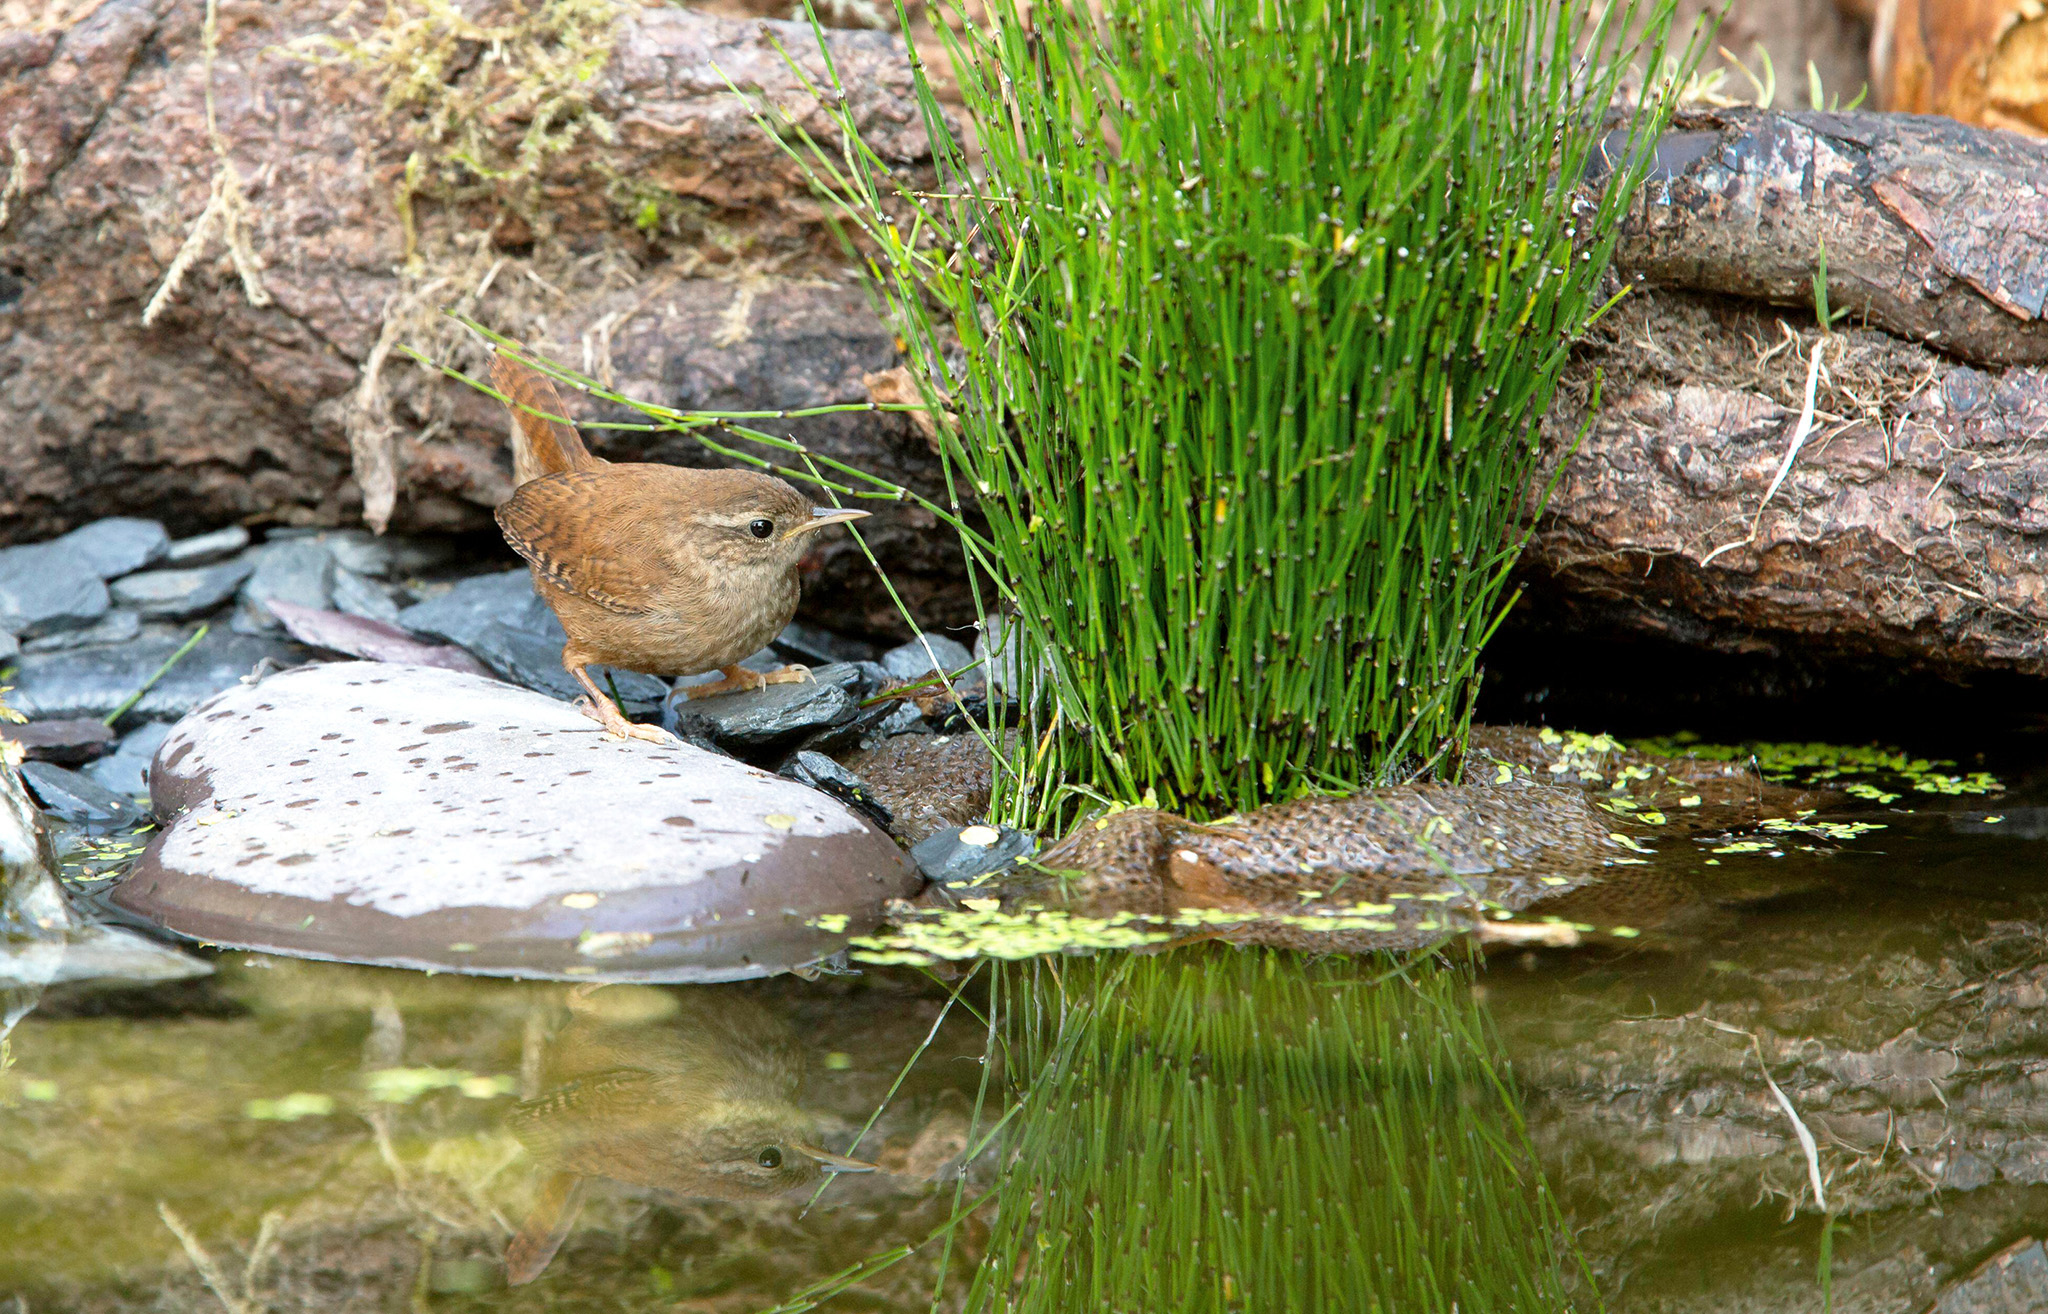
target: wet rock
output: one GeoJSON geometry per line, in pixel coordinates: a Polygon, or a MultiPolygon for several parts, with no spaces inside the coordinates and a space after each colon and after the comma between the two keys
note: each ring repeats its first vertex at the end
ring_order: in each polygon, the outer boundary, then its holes
{"type": "Polygon", "coordinates": [[[36,800],[44,810],[57,817],[93,830],[113,830],[132,826],[143,820],[145,815],[132,799],[112,792],[84,775],[47,762],[29,761],[21,766],[20,773],[36,800]]]}
{"type": "Polygon", "coordinates": [[[927,634],[884,654],[879,660],[885,670],[896,679],[914,681],[933,675],[941,665],[948,675],[970,665],[974,656],[963,644],[942,635],[927,634]]]}
{"type": "Polygon", "coordinates": [[[996,878],[1036,851],[1037,839],[1028,832],[1008,827],[977,824],[964,827],[950,827],[932,834],[911,849],[912,860],[934,886],[956,898],[970,896],[975,889],[994,884],[996,878]]]}
{"type": "Polygon", "coordinates": [[[383,586],[367,576],[346,568],[337,568],[334,572],[331,589],[331,596],[334,608],[342,612],[392,625],[397,624],[400,609],[383,586]]]}
{"type": "Polygon", "coordinates": [[[680,688],[670,694],[662,706],[662,725],[680,736],[702,736],[732,751],[757,748],[850,721],[858,714],[858,705],[845,686],[858,677],[858,669],[843,665],[823,667],[813,673],[815,679],[797,683],[775,684],[757,690],[693,700],[680,688]]]}
{"type": "Polygon", "coordinates": [[[324,610],[330,601],[335,565],[325,545],[314,539],[290,539],[263,547],[252,554],[256,562],[255,570],[241,589],[241,603],[233,622],[235,629],[247,635],[281,631],[284,626],[265,604],[273,599],[300,606],[324,610]]]}
{"type": "Polygon", "coordinates": [[[158,521],[124,517],[109,517],[92,522],[58,538],[54,543],[77,555],[87,567],[104,580],[131,573],[161,560],[169,549],[170,539],[162,524],[158,521]]]}
{"type": "Polygon", "coordinates": [[[544,601],[535,594],[530,573],[523,569],[473,577],[459,582],[445,594],[401,610],[397,623],[417,635],[440,640],[473,650],[483,631],[492,624],[551,638],[559,647],[567,637],[544,601]]]}
{"type": "Polygon", "coordinates": [[[482,678],[422,667],[338,662],[304,668],[224,693],[178,725],[160,749],[151,792],[165,828],[111,899],[116,906],[207,942],[364,963],[570,980],[708,981],[760,976],[828,958],[844,939],[879,924],[884,902],[915,890],[918,875],[890,840],[829,796],[697,749],[616,741],[561,702],[482,678]]]}
{"type": "Polygon", "coordinates": [[[772,642],[772,647],[790,661],[811,665],[871,661],[877,657],[879,651],[872,644],[838,635],[826,630],[799,622],[791,622],[772,642]]]}
{"type": "Polygon", "coordinates": [[[256,568],[254,561],[246,557],[210,566],[194,568],[175,568],[143,572],[118,579],[111,587],[113,600],[149,619],[182,620],[201,616],[218,608],[231,599],[256,568]]]}
{"type": "Polygon", "coordinates": [[[22,746],[28,760],[76,766],[103,755],[114,745],[114,733],[98,719],[71,718],[16,724],[0,722],[0,738],[22,746]]]}
{"type": "Polygon", "coordinates": [[[2034,1314],[2048,1307],[2048,1251],[2039,1239],[2025,1238],[2006,1247],[1965,1277],[1949,1285],[1939,1294],[1929,1314],[2034,1314]]]}
{"type": "MultiPolygon", "coordinates": [[[[80,717],[103,717],[113,712],[176,652],[188,636],[179,631],[147,633],[128,644],[25,655],[16,660],[8,702],[21,713],[35,720],[80,717]]],[[[218,691],[238,682],[264,660],[290,665],[304,661],[311,655],[303,646],[271,638],[237,635],[218,627],[158,679],[132,710],[137,719],[175,719],[218,691]]]]}
{"type": "Polygon", "coordinates": [[[68,551],[55,542],[0,549],[0,629],[24,638],[89,626],[108,610],[110,601],[106,585],[80,554],[68,551]]]}
{"type": "Polygon", "coordinates": [[[21,650],[33,653],[53,651],[89,645],[124,643],[134,638],[141,632],[141,617],[136,611],[116,606],[94,623],[82,629],[63,631],[31,639],[21,644],[21,650]]]}
{"type": "MultiPolygon", "coordinates": [[[[485,627],[471,644],[471,651],[500,676],[513,683],[570,703],[588,694],[561,664],[563,643],[495,623],[485,627]]],[[[610,695],[615,688],[621,708],[629,718],[648,719],[658,713],[670,687],[665,681],[644,674],[616,668],[592,666],[587,670],[598,687],[610,695]]]]}
{"type": "Polygon", "coordinates": [[[794,754],[778,774],[830,795],[867,816],[886,830],[892,826],[893,818],[863,780],[822,752],[804,750],[794,754]]]}
{"type": "Polygon", "coordinates": [[[989,804],[993,770],[986,747],[973,737],[917,735],[889,739],[844,755],[841,762],[863,780],[894,817],[892,832],[907,843],[916,844],[942,828],[970,826],[986,814],[989,804]]]}
{"type": "Polygon", "coordinates": [[[222,529],[170,542],[163,559],[166,565],[177,567],[193,567],[211,564],[235,556],[247,548],[251,540],[250,532],[241,525],[232,525],[222,529]]]}
{"type": "Polygon", "coordinates": [[[125,797],[144,796],[148,791],[148,772],[155,754],[173,725],[165,720],[146,723],[122,738],[115,752],[84,767],[83,774],[109,791],[125,797]]]}
{"type": "Polygon", "coordinates": [[[429,666],[487,676],[490,669],[465,650],[451,645],[437,645],[420,642],[398,626],[343,612],[304,608],[276,600],[269,604],[292,637],[305,644],[365,660],[429,666]]]}

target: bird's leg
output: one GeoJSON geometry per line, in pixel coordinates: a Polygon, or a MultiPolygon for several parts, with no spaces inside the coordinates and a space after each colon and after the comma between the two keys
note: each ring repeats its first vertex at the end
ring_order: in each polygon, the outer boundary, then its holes
{"type": "Polygon", "coordinates": [[[768,684],[816,682],[815,677],[809,667],[799,664],[789,664],[765,674],[764,679],[768,684]]]}
{"type": "Polygon", "coordinates": [[[674,736],[659,727],[636,724],[628,720],[612,700],[600,692],[583,665],[568,666],[565,661],[565,668],[589,693],[590,697],[576,701],[577,709],[603,726],[608,736],[619,740],[635,739],[666,746],[677,743],[674,736]]]}
{"type": "Polygon", "coordinates": [[[707,684],[685,688],[684,697],[692,700],[738,692],[747,692],[765,687],[768,683],[777,682],[775,675],[767,675],[733,664],[719,668],[725,679],[707,684]]]}

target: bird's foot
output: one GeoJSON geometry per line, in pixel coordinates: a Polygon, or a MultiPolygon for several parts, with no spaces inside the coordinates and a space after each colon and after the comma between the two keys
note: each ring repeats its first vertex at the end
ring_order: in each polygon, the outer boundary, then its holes
{"type": "Polygon", "coordinates": [[[735,664],[719,668],[725,678],[715,682],[688,687],[684,691],[684,698],[693,700],[733,693],[748,692],[763,688],[769,683],[780,682],[777,677],[780,673],[764,674],[735,664]]]}
{"type": "Polygon", "coordinates": [[[657,726],[643,725],[629,721],[609,699],[585,697],[577,700],[574,705],[582,714],[600,723],[609,738],[622,741],[636,739],[663,746],[675,746],[679,741],[667,731],[657,726]]]}
{"type": "Polygon", "coordinates": [[[809,667],[799,664],[790,664],[765,674],[764,678],[767,684],[793,683],[816,683],[816,678],[809,667]]]}

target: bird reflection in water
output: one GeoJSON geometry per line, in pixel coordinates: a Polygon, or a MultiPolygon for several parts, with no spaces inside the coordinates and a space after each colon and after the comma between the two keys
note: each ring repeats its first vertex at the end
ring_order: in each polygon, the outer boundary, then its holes
{"type": "Polygon", "coordinates": [[[834,1154],[816,1145],[820,1119],[797,1101],[806,1054],[786,1024],[744,994],[720,987],[672,991],[622,986],[570,992],[568,1021],[547,1047],[540,1094],[519,1104],[510,1116],[510,1129],[545,1171],[535,1205],[505,1252],[510,1284],[530,1282],[545,1270],[573,1226],[589,1179],[605,1179],[672,1197],[741,1201],[766,1198],[814,1185],[831,1173],[874,1171],[875,1165],[834,1154]]]}

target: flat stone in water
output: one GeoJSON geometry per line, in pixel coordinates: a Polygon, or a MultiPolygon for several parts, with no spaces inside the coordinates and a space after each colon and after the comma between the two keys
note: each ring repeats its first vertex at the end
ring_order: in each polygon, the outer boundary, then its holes
{"type": "MultiPolygon", "coordinates": [[[[485,627],[471,644],[471,651],[493,670],[510,682],[570,703],[588,695],[560,663],[564,644],[496,623],[485,627]]],[[[615,687],[623,711],[632,718],[653,716],[670,690],[666,682],[645,674],[607,667],[591,667],[587,670],[598,687],[609,695],[615,687]]]]}
{"type": "Polygon", "coordinates": [[[965,827],[952,827],[933,833],[911,849],[912,858],[927,878],[935,885],[954,894],[971,894],[974,888],[1011,867],[1037,849],[1037,839],[1027,831],[979,824],[965,827]]]}
{"type": "Polygon", "coordinates": [[[185,620],[211,612],[231,599],[256,568],[253,560],[245,557],[211,566],[192,568],[181,567],[137,573],[115,581],[111,587],[113,600],[149,619],[185,620]]]}
{"type": "MultiPolygon", "coordinates": [[[[176,631],[146,634],[127,644],[24,655],[15,661],[8,703],[31,720],[106,716],[115,710],[180,648],[188,635],[176,631]]],[[[311,655],[302,646],[280,640],[234,634],[216,627],[148,690],[131,713],[140,719],[177,719],[212,694],[237,683],[265,659],[282,664],[297,664],[311,655]]]]}
{"type": "Polygon", "coordinates": [[[616,741],[562,702],[483,678],[426,667],[341,662],[304,668],[222,694],[177,725],[158,754],[152,797],[165,827],[111,901],[184,935],[220,944],[362,963],[568,980],[712,981],[756,977],[820,961],[880,922],[884,904],[919,888],[917,873],[889,839],[833,799],[759,770],[691,748],[616,741]]]}
{"type": "Polygon", "coordinates": [[[122,738],[115,752],[85,766],[82,773],[112,793],[129,797],[146,795],[148,791],[148,772],[155,754],[172,727],[171,722],[147,722],[122,738]]]}
{"type": "Polygon", "coordinates": [[[131,798],[114,793],[81,774],[47,762],[29,761],[20,766],[20,772],[42,809],[59,818],[97,831],[130,827],[144,819],[144,813],[131,798]]]}
{"type": "Polygon", "coordinates": [[[113,733],[101,720],[90,718],[71,718],[15,724],[0,722],[0,738],[22,745],[28,759],[75,766],[101,756],[112,748],[115,738],[113,733]]]}
{"type": "Polygon", "coordinates": [[[103,579],[110,579],[136,571],[163,559],[171,545],[169,537],[161,522],[135,518],[111,517],[92,522],[53,541],[79,556],[87,566],[103,579]]]}
{"type": "Polygon", "coordinates": [[[267,545],[252,554],[256,562],[255,570],[241,589],[241,604],[232,623],[239,632],[254,634],[280,631],[283,625],[264,604],[273,599],[308,608],[323,609],[328,606],[335,569],[334,561],[324,544],[313,538],[294,538],[267,545]]]}
{"type": "Polygon", "coordinates": [[[933,675],[938,669],[934,662],[941,663],[948,674],[966,667],[973,661],[972,654],[963,644],[941,635],[928,634],[889,651],[880,658],[881,664],[890,675],[900,680],[916,680],[933,675]]]}
{"type": "Polygon", "coordinates": [[[116,606],[87,628],[44,635],[21,644],[21,650],[33,653],[59,650],[90,645],[123,643],[133,639],[141,633],[141,617],[135,610],[116,606]]]}
{"type": "Polygon", "coordinates": [[[849,663],[814,671],[814,679],[796,683],[772,684],[761,689],[691,700],[681,688],[669,695],[662,709],[662,724],[672,732],[687,737],[702,736],[723,747],[736,749],[758,747],[853,720],[859,708],[838,677],[858,673],[849,663]]]}
{"type": "Polygon", "coordinates": [[[107,611],[110,603],[107,587],[81,554],[73,552],[54,542],[0,549],[0,628],[22,638],[89,626],[107,611]]]}
{"type": "Polygon", "coordinates": [[[472,649],[486,627],[496,624],[550,638],[559,648],[567,639],[553,613],[533,590],[530,572],[522,569],[475,577],[461,581],[443,595],[402,610],[397,623],[410,632],[472,649]]]}
{"type": "Polygon", "coordinates": [[[868,785],[855,774],[822,752],[806,750],[794,753],[778,774],[831,795],[867,816],[886,830],[892,826],[893,818],[868,785]]]}
{"type": "Polygon", "coordinates": [[[248,547],[251,540],[250,532],[244,526],[234,525],[215,531],[178,540],[171,542],[164,557],[165,563],[172,566],[189,567],[210,564],[238,554],[248,547]]]}

